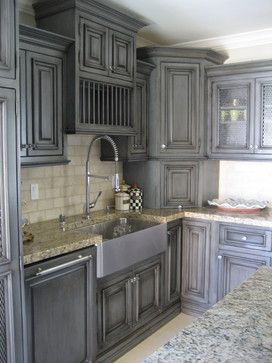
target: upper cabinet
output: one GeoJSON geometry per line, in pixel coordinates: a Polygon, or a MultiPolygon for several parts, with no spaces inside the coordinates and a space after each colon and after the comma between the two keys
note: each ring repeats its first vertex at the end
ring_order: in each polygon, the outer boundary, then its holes
{"type": "Polygon", "coordinates": [[[224,159],[267,159],[271,158],[272,152],[272,65],[270,61],[265,62],[258,62],[234,65],[227,65],[220,67],[215,67],[208,69],[208,109],[209,135],[208,152],[209,156],[224,159]]]}
{"type": "Polygon", "coordinates": [[[96,134],[105,133],[115,135],[131,135],[135,133],[136,71],[136,32],[146,24],[136,18],[120,12],[112,7],[93,0],[73,0],[68,3],[64,0],[55,0],[51,1],[40,1],[34,5],[36,13],[37,24],[42,28],[75,38],[75,45],[69,53],[69,80],[67,90],[68,105],[66,131],[72,133],[89,133],[96,134]],[[64,23],[70,25],[65,27],[64,23]]]}
{"type": "Polygon", "coordinates": [[[65,81],[66,77],[65,72],[66,66],[65,51],[72,44],[70,39],[61,37],[57,35],[37,29],[20,25],[20,103],[21,125],[21,147],[22,165],[35,165],[68,163],[65,157],[64,142],[63,124],[65,116],[65,81]]]}
{"type": "Polygon", "coordinates": [[[225,58],[212,51],[193,49],[156,48],[140,48],[136,51],[138,57],[156,65],[156,69],[152,72],[150,84],[150,99],[151,105],[149,115],[150,117],[149,122],[149,151],[151,157],[167,158],[171,157],[178,158],[198,158],[204,155],[204,114],[205,110],[204,103],[204,67],[210,65],[223,63],[225,58]]]}
{"type": "Polygon", "coordinates": [[[15,48],[16,30],[15,23],[16,19],[15,10],[15,0],[1,0],[0,5],[0,77],[3,78],[15,79],[15,48]]]}

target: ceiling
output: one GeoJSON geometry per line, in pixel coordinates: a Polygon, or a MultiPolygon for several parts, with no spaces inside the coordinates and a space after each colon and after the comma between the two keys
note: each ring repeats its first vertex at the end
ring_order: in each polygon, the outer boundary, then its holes
{"type": "Polygon", "coordinates": [[[272,28],[272,0],[178,0],[108,0],[104,2],[110,2],[118,5],[139,15],[151,24],[142,30],[139,35],[147,40],[151,43],[162,45],[172,45],[205,39],[230,35],[247,32],[252,32],[272,28]]]}

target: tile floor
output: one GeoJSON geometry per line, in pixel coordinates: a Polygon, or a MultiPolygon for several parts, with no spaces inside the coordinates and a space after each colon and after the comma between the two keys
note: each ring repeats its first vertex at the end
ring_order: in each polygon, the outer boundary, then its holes
{"type": "Polygon", "coordinates": [[[125,355],[118,359],[115,363],[140,363],[147,356],[164,344],[177,333],[177,332],[186,327],[195,319],[195,317],[181,313],[177,317],[172,320],[149,337],[143,341],[125,355]]]}

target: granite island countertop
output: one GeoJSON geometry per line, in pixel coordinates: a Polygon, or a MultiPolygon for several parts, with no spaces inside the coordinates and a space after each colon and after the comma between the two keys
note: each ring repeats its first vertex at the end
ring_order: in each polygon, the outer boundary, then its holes
{"type": "Polygon", "coordinates": [[[212,207],[204,207],[202,208],[194,208],[181,210],[175,209],[144,209],[140,212],[97,211],[92,213],[92,217],[90,220],[86,219],[81,215],[74,216],[66,218],[66,228],[65,232],[61,231],[59,227],[59,223],[57,219],[32,224],[24,228],[25,232],[30,233],[34,236],[33,241],[24,243],[24,263],[25,265],[41,261],[46,259],[94,245],[98,243],[102,243],[102,236],[78,231],[78,228],[121,217],[129,217],[145,219],[159,223],[165,223],[182,218],[193,218],[230,223],[235,223],[268,228],[272,228],[272,209],[267,209],[256,214],[223,213],[212,207]]]}
{"type": "Polygon", "coordinates": [[[203,363],[228,362],[233,362],[237,363],[241,362],[264,363],[272,362],[272,267],[261,267],[256,273],[245,282],[230,293],[202,316],[196,320],[187,328],[181,331],[167,343],[143,361],[145,363],[166,363],[199,362],[203,363]]]}

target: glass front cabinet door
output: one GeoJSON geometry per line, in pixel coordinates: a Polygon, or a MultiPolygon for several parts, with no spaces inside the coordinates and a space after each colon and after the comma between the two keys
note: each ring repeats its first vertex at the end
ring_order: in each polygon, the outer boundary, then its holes
{"type": "Polygon", "coordinates": [[[212,119],[212,153],[229,154],[254,153],[254,139],[253,135],[254,111],[253,103],[254,99],[254,80],[244,80],[234,81],[230,80],[228,81],[214,82],[212,86],[211,121],[212,119]]]}

